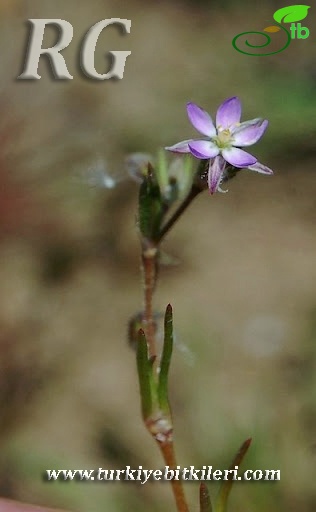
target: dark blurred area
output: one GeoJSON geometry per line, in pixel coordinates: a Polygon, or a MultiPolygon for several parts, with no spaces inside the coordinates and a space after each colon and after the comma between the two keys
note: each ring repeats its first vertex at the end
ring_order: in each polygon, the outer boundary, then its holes
{"type": "MultiPolygon", "coordinates": [[[[0,495],[7,498],[81,512],[175,509],[168,483],[129,484],[112,483],[47,482],[41,477],[46,469],[146,467],[161,469],[163,462],[141,421],[134,351],[127,344],[128,319],[142,308],[138,237],[136,226],[137,184],[128,178],[124,159],[129,152],[157,153],[157,149],[197,135],[186,118],[185,104],[192,100],[214,115],[219,104],[229,96],[239,95],[243,106],[243,120],[264,116],[271,123],[262,141],[250,151],[275,171],[274,177],[267,177],[244,171],[228,184],[230,193],[199,197],[169,236],[163,248],[181,263],[162,270],[155,300],[158,313],[170,302],[174,309],[177,338],[171,381],[179,465],[227,468],[240,444],[250,436],[254,440],[244,464],[246,469],[281,469],[281,482],[239,484],[232,490],[231,511],[314,512],[316,508],[315,463],[316,433],[316,268],[315,264],[316,176],[316,84],[315,45],[316,17],[313,6],[303,23],[311,29],[309,39],[292,41],[286,51],[262,58],[239,54],[230,43],[237,33],[262,29],[273,22],[273,11],[284,6],[282,2],[185,1],[161,2],[93,0],[89,1],[0,0],[1,71],[0,76],[0,393],[0,495]],[[74,26],[73,42],[63,52],[72,81],[54,81],[44,57],[39,62],[40,81],[15,80],[23,68],[30,18],[62,18],[74,26]],[[103,73],[106,50],[130,50],[122,80],[89,81],[81,72],[78,63],[80,43],[88,29],[98,21],[110,17],[132,19],[131,34],[123,36],[111,27],[101,33],[96,50],[96,68],[103,73]]],[[[186,486],[191,510],[198,510],[198,486],[191,483],[186,486]]],[[[48,29],[44,40],[47,45],[54,40],[55,32],[48,29]]],[[[213,496],[217,486],[209,485],[213,496]]]]}

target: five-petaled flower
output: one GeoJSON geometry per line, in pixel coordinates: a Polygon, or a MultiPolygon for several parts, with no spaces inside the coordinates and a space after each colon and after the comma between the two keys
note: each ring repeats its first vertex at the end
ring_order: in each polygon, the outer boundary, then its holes
{"type": "Polygon", "coordinates": [[[268,121],[258,118],[246,122],[240,123],[241,113],[241,105],[240,100],[235,96],[224,101],[217,110],[215,127],[211,117],[207,112],[194,103],[187,103],[187,111],[189,119],[193,126],[203,135],[208,138],[201,140],[185,140],[164,149],[179,153],[190,153],[200,159],[209,159],[208,180],[208,186],[211,194],[221,190],[220,185],[225,177],[225,172],[227,164],[236,168],[244,168],[265,174],[273,174],[272,170],[257,161],[256,157],[239,148],[249,146],[257,142],[263,135],[268,125],[268,121]]]}

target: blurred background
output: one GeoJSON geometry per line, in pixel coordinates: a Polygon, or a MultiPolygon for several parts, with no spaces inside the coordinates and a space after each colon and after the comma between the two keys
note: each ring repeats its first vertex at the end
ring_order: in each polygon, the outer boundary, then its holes
{"type": "MultiPolygon", "coordinates": [[[[139,262],[139,241],[136,229],[137,185],[126,178],[125,155],[137,151],[155,154],[157,149],[196,135],[184,112],[186,101],[194,101],[213,114],[224,99],[238,94],[243,104],[243,120],[262,116],[270,121],[269,130],[252,152],[276,172],[273,178],[244,171],[228,184],[229,194],[200,195],[166,240],[164,249],[180,261],[179,265],[162,269],[155,299],[156,311],[163,311],[169,301],[174,308],[177,345],[173,359],[171,390],[179,464],[227,468],[241,443],[248,437],[254,437],[243,469],[281,469],[281,481],[236,484],[230,500],[230,511],[316,511],[316,290],[315,239],[316,79],[316,16],[312,7],[302,24],[310,29],[309,39],[293,40],[285,52],[263,57],[244,56],[232,47],[231,40],[239,33],[272,25],[274,10],[286,6],[281,2],[264,1],[255,6],[245,1],[100,1],[1,0],[0,143],[0,384],[1,423],[0,496],[79,512],[175,510],[169,484],[44,482],[44,469],[148,467],[161,469],[163,461],[141,421],[134,353],[126,341],[128,318],[142,308],[139,262]],[[73,80],[55,81],[45,59],[40,60],[38,81],[15,80],[22,70],[29,30],[27,18],[62,18],[74,25],[74,40],[63,53],[73,80]],[[80,43],[87,30],[98,21],[110,17],[132,19],[131,34],[122,37],[114,27],[102,32],[97,45],[96,68],[104,73],[104,53],[110,50],[130,50],[122,80],[91,81],[82,75],[78,65],[80,43]],[[104,170],[112,189],[92,185],[101,183],[104,170]]],[[[186,491],[191,510],[198,510],[198,485],[188,482],[186,491]]],[[[57,33],[49,27],[44,42],[53,44],[57,33]]],[[[218,487],[212,483],[209,487],[213,497],[218,487]]]]}

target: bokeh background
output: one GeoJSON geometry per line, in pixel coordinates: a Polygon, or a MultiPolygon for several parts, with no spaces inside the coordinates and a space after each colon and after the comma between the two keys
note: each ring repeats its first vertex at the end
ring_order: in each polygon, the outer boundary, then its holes
{"type": "MultiPolygon", "coordinates": [[[[225,98],[238,94],[243,104],[243,120],[261,116],[271,121],[264,139],[252,150],[259,160],[276,170],[273,178],[245,171],[229,183],[229,194],[210,197],[206,192],[198,198],[167,239],[164,247],[180,264],[162,269],[154,306],[161,312],[170,301],[174,308],[177,343],[172,366],[171,391],[179,463],[183,466],[211,465],[226,469],[241,443],[250,436],[254,439],[243,468],[281,470],[281,482],[238,483],[231,494],[230,511],[316,511],[316,312],[315,217],[316,17],[313,6],[302,24],[310,28],[309,39],[293,41],[287,50],[272,56],[252,57],[237,52],[230,43],[237,33],[271,26],[273,12],[285,4],[277,1],[249,2],[98,0],[83,1],[1,0],[0,139],[0,390],[0,496],[79,512],[175,510],[169,484],[87,483],[44,482],[44,469],[107,468],[134,467],[161,468],[164,462],[141,422],[134,354],[126,340],[128,318],[142,307],[139,265],[139,241],[136,227],[137,185],[127,178],[124,160],[130,152],[141,151],[154,154],[159,148],[196,135],[185,114],[185,102],[193,100],[212,113],[225,98]],[[22,69],[28,35],[27,18],[63,18],[74,25],[74,42],[63,52],[73,81],[55,81],[44,58],[39,65],[41,81],[16,81],[22,69]],[[97,45],[96,65],[99,72],[104,72],[104,53],[110,49],[131,51],[122,81],[92,81],[82,75],[77,62],[82,37],[95,22],[110,17],[132,19],[131,34],[123,37],[113,27],[103,32],[97,45]],[[112,189],[92,186],[97,168],[98,177],[104,168],[118,185],[112,189]]],[[[198,510],[198,484],[188,482],[186,489],[191,510],[198,510]]],[[[45,42],[53,42],[57,33],[48,29],[45,42]]],[[[209,487],[213,497],[218,487],[212,483],[209,487]]]]}

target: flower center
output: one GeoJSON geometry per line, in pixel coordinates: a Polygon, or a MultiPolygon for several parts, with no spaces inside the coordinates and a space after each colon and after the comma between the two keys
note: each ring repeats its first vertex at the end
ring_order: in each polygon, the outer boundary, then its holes
{"type": "Polygon", "coordinates": [[[218,136],[214,138],[214,142],[216,143],[218,147],[222,149],[226,147],[231,145],[232,137],[229,129],[225,129],[223,130],[219,130],[217,135],[218,136]]]}

